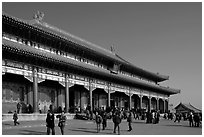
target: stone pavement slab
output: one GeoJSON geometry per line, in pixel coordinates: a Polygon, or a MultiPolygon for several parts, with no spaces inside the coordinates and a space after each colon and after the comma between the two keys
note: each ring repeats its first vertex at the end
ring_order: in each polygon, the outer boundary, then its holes
{"type": "MultiPolygon", "coordinates": [[[[182,121],[179,123],[173,123],[175,122],[169,120],[161,119],[159,124],[146,124],[145,121],[141,120],[134,120],[132,124],[133,130],[130,132],[126,131],[128,130],[128,125],[126,121],[125,120],[120,124],[121,134],[122,135],[202,135],[202,127],[189,127],[188,125],[188,121],[182,121]]],[[[65,135],[114,135],[113,130],[113,124],[112,120],[109,120],[107,126],[106,130],[101,130],[100,134],[96,132],[96,125],[94,121],[84,120],[79,120],[73,119],[75,120],[67,120],[65,130],[65,135]]],[[[5,135],[44,135],[46,134],[46,130],[45,121],[39,120],[41,121],[23,121],[19,123],[21,124],[17,126],[13,126],[13,122],[2,122],[2,134],[5,135]]],[[[60,135],[60,130],[58,126],[57,125],[58,121],[56,119],[55,124],[56,124],[55,131],[56,131],[56,135],[60,135]]]]}

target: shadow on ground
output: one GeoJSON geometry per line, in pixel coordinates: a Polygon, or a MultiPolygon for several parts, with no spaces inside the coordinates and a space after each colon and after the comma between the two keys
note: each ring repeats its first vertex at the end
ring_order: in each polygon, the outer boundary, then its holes
{"type": "Polygon", "coordinates": [[[144,121],[134,121],[131,123],[142,124],[146,124],[146,122],[144,121]]]}
{"type": "Polygon", "coordinates": [[[10,126],[14,126],[14,124],[12,123],[4,123],[1,125],[10,126]]]}
{"type": "Polygon", "coordinates": [[[199,127],[191,127],[188,125],[176,124],[172,125],[162,125],[162,126],[175,127],[183,127],[196,128],[203,128],[201,126],[199,127]]]}
{"type": "Polygon", "coordinates": [[[112,130],[110,129],[101,130],[99,131],[101,132],[97,133],[96,129],[91,128],[93,129],[87,128],[77,128],[75,129],[70,129],[68,130],[79,132],[92,133],[97,134],[101,134],[99,133],[106,134],[112,134],[114,133],[103,132],[107,130],[112,130]]]}
{"type": "Polygon", "coordinates": [[[42,132],[30,130],[20,130],[23,131],[19,134],[24,135],[46,135],[46,132],[42,132]]]}

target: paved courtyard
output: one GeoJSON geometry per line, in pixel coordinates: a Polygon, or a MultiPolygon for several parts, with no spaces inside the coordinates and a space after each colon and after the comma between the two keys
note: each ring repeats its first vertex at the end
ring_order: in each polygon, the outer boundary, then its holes
{"type": "MultiPolygon", "coordinates": [[[[202,128],[200,127],[189,127],[188,125],[188,121],[182,121],[179,123],[173,123],[175,122],[169,120],[161,119],[159,124],[146,124],[145,121],[141,120],[135,120],[132,124],[133,130],[130,132],[126,131],[128,130],[128,126],[126,121],[123,121],[120,126],[121,130],[121,135],[202,135],[202,128]]],[[[45,121],[23,121],[17,126],[13,126],[13,122],[2,122],[2,134],[5,135],[44,135],[46,134],[46,130],[45,121]]],[[[113,122],[109,119],[108,124],[106,130],[99,132],[101,133],[96,133],[96,126],[94,122],[93,121],[79,120],[67,120],[65,130],[65,135],[114,135],[113,130],[113,122]]],[[[60,130],[57,126],[58,121],[56,120],[55,125],[56,123],[56,125],[55,129],[56,135],[60,135],[60,130]]]]}

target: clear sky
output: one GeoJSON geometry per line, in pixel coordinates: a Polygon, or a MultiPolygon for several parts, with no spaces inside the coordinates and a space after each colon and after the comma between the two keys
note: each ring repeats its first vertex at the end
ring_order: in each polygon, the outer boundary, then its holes
{"type": "Polygon", "coordinates": [[[44,12],[44,21],[77,36],[87,40],[104,48],[110,50],[110,46],[114,45],[116,52],[125,59],[133,63],[137,66],[152,72],[168,75],[170,79],[159,84],[173,88],[181,89],[181,94],[170,96],[170,102],[175,106],[181,102],[185,103],[189,103],[201,109],[202,107],[202,26],[202,3],[143,3],[133,2],[135,3],[88,3],[2,3],[2,10],[7,13],[16,17],[24,19],[31,19],[37,10],[44,12]]]}

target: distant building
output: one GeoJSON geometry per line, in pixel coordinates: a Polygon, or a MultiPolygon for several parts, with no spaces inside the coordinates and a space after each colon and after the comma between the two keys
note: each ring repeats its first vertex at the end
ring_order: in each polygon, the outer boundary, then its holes
{"type": "Polygon", "coordinates": [[[169,104],[168,109],[170,113],[175,113],[176,111],[174,107],[173,108],[173,104],[169,104]]]}
{"type": "Polygon", "coordinates": [[[187,113],[191,112],[196,113],[201,113],[203,112],[199,109],[198,109],[190,104],[191,103],[187,104],[182,103],[178,104],[175,108],[176,112],[183,113],[187,113]]]}
{"type": "MultiPolygon", "coordinates": [[[[160,110],[162,113],[168,111],[168,104],[170,95],[180,93],[180,90],[162,86],[161,82],[168,80],[169,76],[162,75],[158,73],[153,73],[138,67],[122,58],[113,51],[107,50],[55,27],[43,21],[44,14],[38,13],[33,20],[22,20],[4,13],[2,15],[2,109],[2,113],[7,113],[16,109],[16,103],[21,102],[22,107],[29,104],[32,106],[33,112],[37,113],[40,109],[44,114],[51,106],[56,111],[60,108],[65,109],[65,112],[71,112],[76,109],[81,112],[88,108],[92,110],[99,108],[115,107],[127,109],[131,109],[160,110]]],[[[25,108],[22,112],[26,112],[25,108]]]]}

